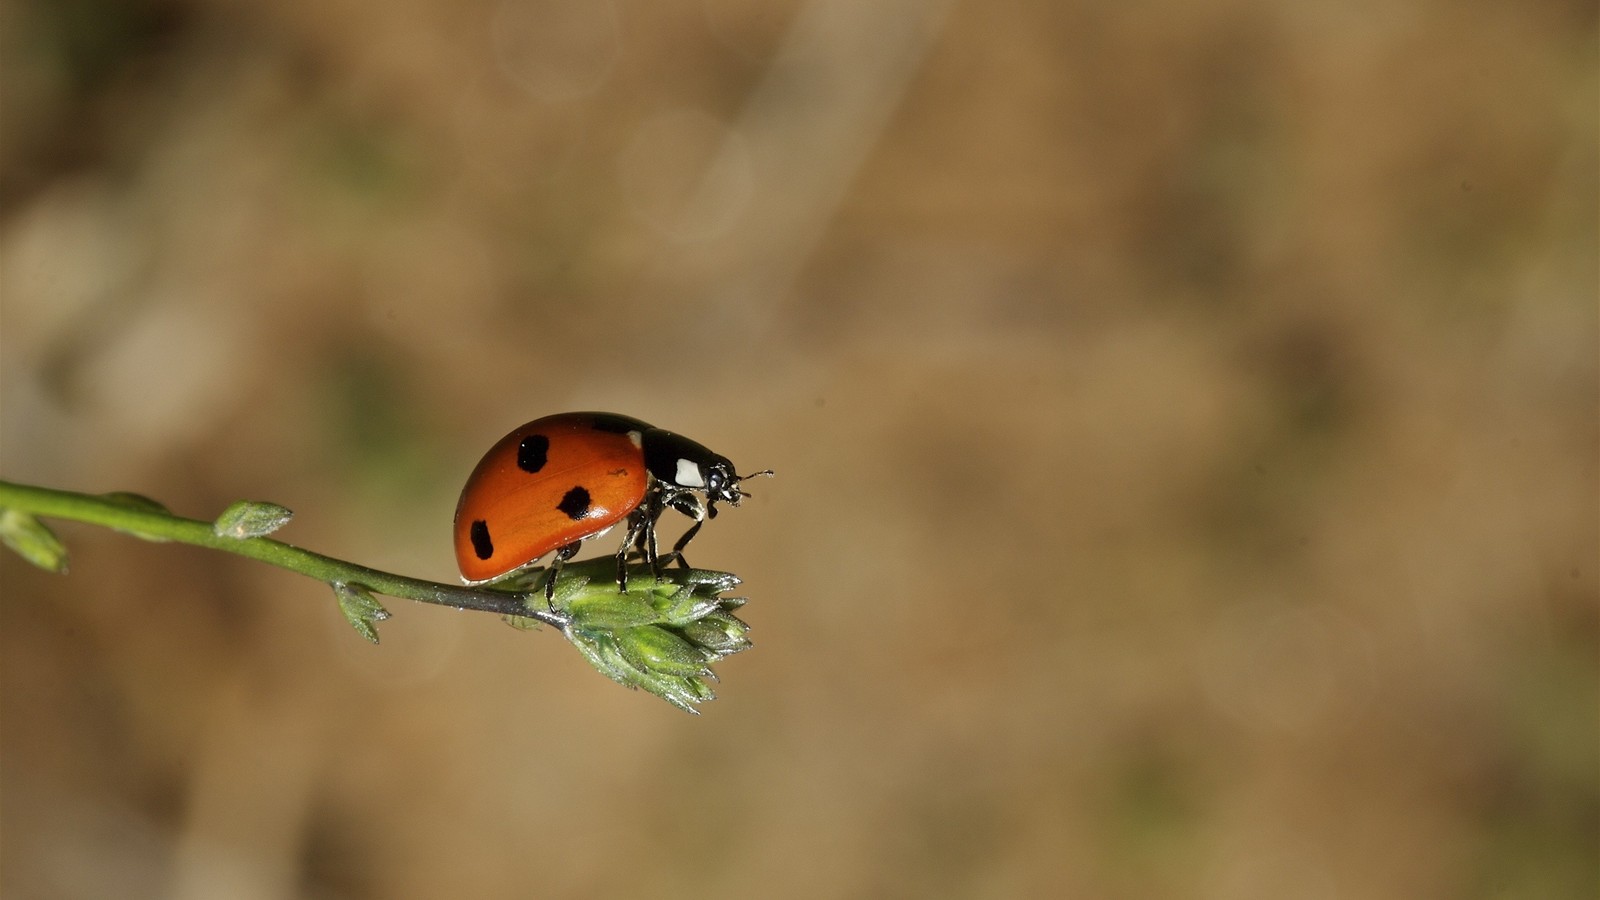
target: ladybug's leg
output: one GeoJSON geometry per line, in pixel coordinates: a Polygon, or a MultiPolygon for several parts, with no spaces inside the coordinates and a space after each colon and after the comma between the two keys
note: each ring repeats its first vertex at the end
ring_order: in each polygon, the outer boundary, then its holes
{"type": "Polygon", "coordinates": [[[641,555],[649,566],[654,577],[659,578],[660,574],[657,540],[655,527],[664,508],[662,493],[658,492],[652,496],[650,505],[646,517],[647,525],[641,537],[640,546],[641,555]]]}
{"type": "Polygon", "coordinates": [[[697,495],[685,493],[674,498],[671,503],[672,508],[695,520],[693,525],[677,540],[666,559],[676,559],[681,568],[689,569],[683,550],[696,535],[707,518],[714,518],[716,514],[715,505],[708,503],[702,503],[697,495]]]}
{"type": "Polygon", "coordinates": [[[638,543],[636,547],[639,556],[649,566],[652,577],[661,578],[661,564],[656,563],[656,523],[661,517],[661,512],[670,500],[669,496],[660,489],[651,491],[643,509],[643,527],[638,534],[638,543]]]}
{"type": "Polygon", "coordinates": [[[564,546],[557,550],[548,570],[546,580],[545,593],[547,604],[553,610],[554,585],[564,564],[578,553],[581,547],[581,540],[564,546]]]}
{"type": "Polygon", "coordinates": [[[631,559],[649,564],[653,574],[659,577],[660,573],[657,558],[655,526],[670,498],[659,486],[653,485],[644,499],[629,517],[627,532],[618,552],[619,587],[626,591],[625,561],[631,559]]]}
{"type": "Polygon", "coordinates": [[[627,593],[627,561],[631,548],[642,542],[648,529],[649,519],[644,510],[637,509],[629,515],[627,531],[616,554],[617,568],[617,583],[619,592],[627,593]]]}
{"type": "Polygon", "coordinates": [[[655,527],[665,509],[669,507],[676,508],[685,494],[677,492],[670,493],[663,491],[652,495],[648,511],[648,526],[641,538],[640,551],[645,560],[650,566],[654,577],[661,578],[661,566],[655,527]]]}
{"type": "Polygon", "coordinates": [[[673,549],[668,555],[669,560],[675,559],[681,568],[688,569],[689,565],[684,555],[683,550],[701,527],[704,521],[696,521],[675,544],[673,549]]]}

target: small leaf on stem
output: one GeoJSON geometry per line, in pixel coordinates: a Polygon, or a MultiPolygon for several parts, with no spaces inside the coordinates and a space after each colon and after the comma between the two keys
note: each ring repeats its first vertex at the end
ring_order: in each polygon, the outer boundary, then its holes
{"type": "Polygon", "coordinates": [[[264,536],[273,533],[287,523],[293,516],[292,511],[280,505],[263,501],[249,501],[239,500],[228,506],[213,524],[213,532],[219,537],[245,539],[264,536]]]}
{"type": "Polygon", "coordinates": [[[132,492],[116,491],[101,495],[104,499],[128,508],[166,515],[170,515],[168,508],[163,504],[149,497],[132,492]]]}
{"type": "Polygon", "coordinates": [[[0,541],[31,563],[45,570],[57,573],[65,573],[67,569],[68,554],[64,546],[48,527],[39,522],[34,516],[12,509],[0,510],[0,541]]]}
{"type": "MultiPolygon", "coordinates": [[[[131,492],[118,491],[101,495],[107,500],[130,509],[167,516],[171,515],[170,511],[161,503],[149,497],[131,492]]],[[[113,530],[147,541],[161,543],[168,542],[169,538],[140,531],[124,528],[114,528],[113,530]]]]}
{"type": "Polygon", "coordinates": [[[363,638],[375,644],[380,642],[375,623],[388,619],[391,615],[377,600],[370,590],[361,585],[343,582],[333,582],[332,586],[338,600],[340,610],[347,620],[363,638]]]}
{"type": "Polygon", "coordinates": [[[529,616],[503,615],[501,617],[506,624],[518,630],[527,631],[534,630],[538,630],[542,627],[542,623],[537,619],[529,616]]]}

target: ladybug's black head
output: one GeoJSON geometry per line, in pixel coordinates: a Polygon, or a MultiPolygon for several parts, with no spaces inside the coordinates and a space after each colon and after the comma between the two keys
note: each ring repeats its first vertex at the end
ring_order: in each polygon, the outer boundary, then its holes
{"type": "Polygon", "coordinates": [[[704,480],[704,489],[708,500],[727,502],[737,506],[742,496],[737,488],[740,479],[734,471],[732,463],[724,458],[720,458],[702,469],[704,480]]]}
{"type": "Polygon", "coordinates": [[[714,502],[719,501],[738,507],[742,499],[751,495],[740,488],[741,483],[744,479],[757,477],[770,476],[774,474],[770,469],[742,476],[735,473],[731,462],[721,458],[718,463],[706,469],[705,490],[708,501],[714,502]]]}
{"type": "Polygon", "coordinates": [[[739,489],[743,478],[772,475],[770,470],[742,477],[737,474],[730,460],[689,439],[661,428],[645,433],[643,447],[647,466],[656,479],[678,488],[703,492],[709,504],[724,502],[736,506],[749,494],[739,489]]]}

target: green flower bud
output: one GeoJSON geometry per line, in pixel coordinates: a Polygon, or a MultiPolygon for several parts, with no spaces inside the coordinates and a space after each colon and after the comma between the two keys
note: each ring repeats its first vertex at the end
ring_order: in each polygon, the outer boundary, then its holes
{"type": "MultiPolygon", "coordinates": [[[[562,632],[595,668],[621,685],[650,692],[686,711],[696,713],[696,705],[716,697],[707,680],[715,680],[710,664],[749,647],[748,626],[729,612],[743,604],[742,598],[722,598],[719,593],[740,583],[732,574],[700,570],[669,570],[657,579],[645,566],[630,568],[627,593],[616,590],[614,561],[603,558],[565,566],[556,580],[552,608],[569,619],[562,632]]],[[[543,579],[536,577],[530,602],[543,603],[543,579]]]]}

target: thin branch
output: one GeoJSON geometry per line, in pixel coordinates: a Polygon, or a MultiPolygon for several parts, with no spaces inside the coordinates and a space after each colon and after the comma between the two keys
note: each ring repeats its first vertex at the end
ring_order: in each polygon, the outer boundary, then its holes
{"type": "Polygon", "coordinates": [[[536,619],[561,629],[568,619],[546,608],[542,594],[493,590],[438,583],[389,573],[319,554],[266,537],[235,538],[216,535],[212,522],[175,516],[153,503],[134,503],[123,497],[95,495],[0,481],[0,508],[12,509],[39,517],[65,519],[103,526],[151,539],[174,541],[240,555],[299,573],[332,584],[354,584],[383,595],[456,608],[536,619]]]}

